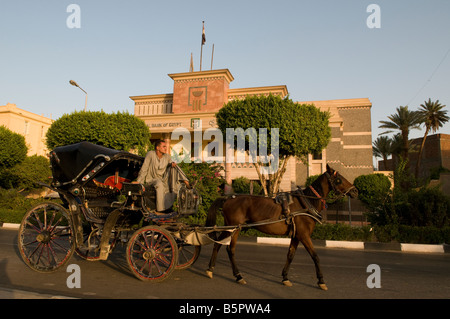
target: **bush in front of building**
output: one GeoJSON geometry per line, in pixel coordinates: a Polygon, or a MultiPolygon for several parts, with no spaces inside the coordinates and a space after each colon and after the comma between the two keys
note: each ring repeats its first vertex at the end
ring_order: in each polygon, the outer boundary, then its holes
{"type": "Polygon", "coordinates": [[[223,195],[223,188],[225,181],[221,174],[223,167],[214,163],[206,163],[208,162],[197,163],[193,162],[189,163],[182,162],[178,164],[188,178],[191,186],[194,185],[199,192],[201,197],[201,203],[197,214],[188,217],[188,223],[200,225],[204,225],[209,208],[218,197],[223,195]]]}
{"type": "MultiPolygon", "coordinates": [[[[316,225],[311,238],[315,240],[355,241],[366,242],[372,242],[389,243],[393,242],[400,243],[429,244],[450,244],[450,227],[437,228],[432,226],[422,227],[403,225],[399,225],[353,226],[346,224],[325,223],[316,225]]],[[[255,229],[244,229],[241,235],[248,236],[273,237],[284,237],[282,236],[271,236],[260,232],[255,229]]]]}
{"type": "Polygon", "coordinates": [[[405,197],[407,199],[400,202],[395,202],[395,210],[400,224],[415,226],[432,226],[440,228],[446,226],[450,226],[450,197],[445,195],[438,186],[434,187],[423,187],[419,189],[413,189],[408,192],[405,197]]]}
{"type": "Polygon", "coordinates": [[[102,111],[94,111],[86,112],[82,111],[69,114],[65,114],[53,123],[48,130],[46,136],[46,142],[48,149],[52,149],[56,147],[86,141],[99,145],[119,150],[130,151],[136,150],[139,155],[144,156],[152,148],[150,140],[151,135],[149,129],[144,121],[131,114],[124,112],[120,112],[109,114],[102,111]]]}
{"type": "Polygon", "coordinates": [[[377,225],[372,228],[373,236],[373,241],[382,242],[414,243],[415,244],[450,244],[450,226],[447,226],[439,228],[434,226],[416,226],[406,225],[390,224],[388,225],[377,225]]]}
{"type": "Polygon", "coordinates": [[[402,189],[401,186],[396,186],[392,191],[390,182],[387,176],[380,174],[359,175],[353,183],[360,193],[358,197],[367,209],[367,213],[368,221],[373,225],[393,225],[395,229],[398,229],[397,225],[422,226],[431,226],[439,228],[450,226],[450,197],[443,193],[439,187],[432,187],[424,186],[420,188],[411,188],[407,190],[402,189]]]}
{"type": "Polygon", "coordinates": [[[0,170],[12,167],[21,162],[25,160],[28,150],[26,145],[24,136],[13,132],[4,126],[2,125],[0,128],[0,170]]]}
{"type": "Polygon", "coordinates": [[[15,223],[19,224],[22,220],[25,213],[35,205],[41,202],[45,201],[45,199],[41,198],[36,199],[28,198],[22,193],[24,192],[19,192],[15,189],[8,189],[0,188],[0,223],[15,223]]]}
{"type": "Polygon", "coordinates": [[[369,226],[356,227],[344,224],[328,223],[322,224],[317,224],[314,230],[312,235],[312,239],[321,240],[329,240],[352,241],[364,241],[364,242],[373,240],[373,233],[370,232],[371,227],[369,226]]]}
{"type": "Polygon", "coordinates": [[[253,183],[249,179],[243,176],[237,178],[233,180],[232,185],[232,186],[234,193],[241,194],[250,194],[251,186],[251,182],[253,185],[253,189],[252,194],[255,195],[259,195],[262,193],[262,189],[261,185],[257,182],[253,181],[253,183]]]}
{"type": "Polygon", "coordinates": [[[26,157],[24,161],[10,168],[4,169],[0,171],[0,187],[7,189],[30,190],[43,187],[38,182],[48,184],[50,183],[51,173],[49,160],[46,157],[34,155],[29,157],[26,157]]]}
{"type": "Polygon", "coordinates": [[[392,195],[391,188],[391,183],[388,177],[382,174],[369,174],[359,176],[355,179],[353,184],[358,190],[358,199],[364,204],[368,211],[367,215],[368,219],[371,223],[379,223],[384,207],[392,195]]]}

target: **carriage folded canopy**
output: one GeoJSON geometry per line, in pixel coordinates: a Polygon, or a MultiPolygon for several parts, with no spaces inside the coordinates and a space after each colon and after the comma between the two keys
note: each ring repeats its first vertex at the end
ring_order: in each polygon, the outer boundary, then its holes
{"type": "Polygon", "coordinates": [[[107,163],[120,159],[124,159],[127,163],[131,162],[138,164],[137,167],[141,166],[144,159],[143,157],[127,152],[117,150],[83,141],[75,144],[57,147],[50,153],[50,158],[53,176],[53,184],[58,185],[74,184],[74,183],[78,182],[90,171],[94,174],[96,173],[91,171],[100,165],[101,168],[107,163]]]}

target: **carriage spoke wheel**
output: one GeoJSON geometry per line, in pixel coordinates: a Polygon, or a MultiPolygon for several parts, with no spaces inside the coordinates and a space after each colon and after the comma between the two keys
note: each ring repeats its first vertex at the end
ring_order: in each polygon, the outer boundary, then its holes
{"type": "Polygon", "coordinates": [[[69,260],[73,253],[75,245],[70,217],[67,211],[60,205],[48,202],[39,204],[28,211],[25,215],[20,226],[18,240],[19,251],[25,263],[34,270],[40,272],[52,272],[63,266],[69,260]]]}
{"type": "Polygon", "coordinates": [[[180,240],[181,241],[177,241],[178,243],[178,262],[176,268],[176,269],[180,270],[188,268],[197,260],[200,254],[201,248],[201,246],[196,246],[187,244],[180,240]]]}
{"type": "Polygon", "coordinates": [[[141,280],[145,281],[160,282],[167,278],[173,271],[177,265],[178,257],[178,247],[172,235],[166,230],[157,226],[147,226],[136,231],[132,236],[127,246],[127,262],[133,274],[141,280]]]}

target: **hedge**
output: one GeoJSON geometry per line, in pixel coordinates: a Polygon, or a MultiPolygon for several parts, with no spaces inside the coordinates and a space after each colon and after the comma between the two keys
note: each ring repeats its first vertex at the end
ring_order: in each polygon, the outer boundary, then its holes
{"type": "MultiPolygon", "coordinates": [[[[316,226],[311,237],[316,240],[330,240],[351,241],[374,242],[391,242],[425,244],[450,244],[450,227],[439,228],[430,226],[426,227],[399,225],[371,226],[351,226],[344,224],[333,224],[320,224],[316,226]]],[[[254,229],[243,230],[243,235],[250,236],[275,237],[284,237],[282,236],[270,236],[254,229]]]]}

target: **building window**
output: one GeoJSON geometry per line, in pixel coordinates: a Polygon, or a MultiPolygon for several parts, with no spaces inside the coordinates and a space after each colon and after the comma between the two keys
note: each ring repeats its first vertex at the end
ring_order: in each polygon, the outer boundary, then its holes
{"type": "Polygon", "coordinates": [[[24,131],[24,135],[28,135],[29,131],[29,122],[27,121],[25,121],[24,131]]]}
{"type": "Polygon", "coordinates": [[[312,154],[312,160],[322,160],[322,152],[316,152],[312,154]]]}

